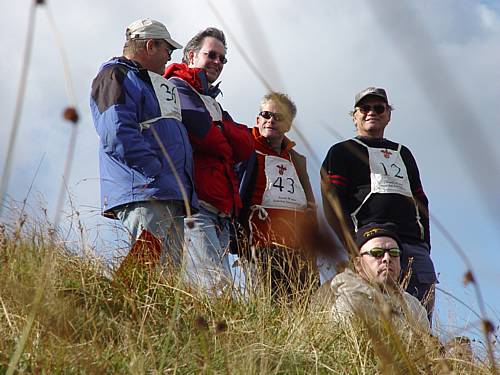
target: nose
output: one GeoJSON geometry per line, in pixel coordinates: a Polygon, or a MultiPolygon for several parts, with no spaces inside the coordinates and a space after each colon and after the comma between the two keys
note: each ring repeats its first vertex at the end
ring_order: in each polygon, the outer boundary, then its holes
{"type": "Polygon", "coordinates": [[[382,256],[382,261],[386,263],[390,263],[392,259],[391,260],[391,256],[390,256],[388,251],[387,250],[384,254],[383,258],[382,256]]]}

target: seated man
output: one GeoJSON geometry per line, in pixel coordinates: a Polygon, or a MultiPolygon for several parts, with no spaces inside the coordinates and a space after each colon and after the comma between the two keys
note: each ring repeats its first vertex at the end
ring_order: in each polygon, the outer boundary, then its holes
{"type": "Polygon", "coordinates": [[[402,289],[397,281],[401,270],[400,266],[401,242],[395,231],[395,224],[389,223],[387,224],[369,224],[361,228],[356,234],[355,240],[359,250],[359,255],[353,259],[355,271],[347,269],[322,286],[318,296],[321,300],[322,305],[328,304],[331,309],[332,318],[336,321],[345,321],[355,318],[380,321],[381,316],[391,321],[399,328],[407,326],[411,326],[429,333],[429,323],[425,309],[417,299],[402,289]]]}

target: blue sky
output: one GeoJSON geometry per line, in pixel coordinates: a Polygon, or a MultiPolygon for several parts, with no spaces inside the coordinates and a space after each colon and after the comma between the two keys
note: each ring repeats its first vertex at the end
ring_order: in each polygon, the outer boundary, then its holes
{"type": "MultiPolygon", "coordinates": [[[[309,171],[319,201],[319,165],[331,145],[339,140],[332,134],[337,133],[344,139],[355,135],[349,115],[355,93],[370,85],[385,87],[395,110],[385,136],[409,146],[418,161],[424,188],[429,198],[431,212],[460,244],[468,256],[488,307],[488,315],[497,327],[500,321],[500,251],[497,239],[500,233],[500,198],[495,194],[500,188],[500,152],[496,142],[500,137],[500,113],[496,110],[500,96],[500,7],[496,1],[453,0],[389,1],[324,1],[254,0],[249,2],[215,1],[223,20],[217,17],[207,2],[190,0],[180,2],[160,1],[53,1],[48,2],[67,52],[80,119],[72,173],[68,185],[74,207],[86,228],[86,243],[108,258],[125,245],[123,232],[114,223],[99,216],[97,141],[88,106],[90,84],[102,62],[121,53],[126,25],[138,18],[149,16],[165,23],[174,38],[184,44],[196,32],[209,25],[224,28],[228,37],[228,62],[221,76],[222,103],[237,121],[253,126],[260,99],[267,89],[251,69],[237,47],[241,47],[271,87],[288,93],[298,105],[298,116],[294,126],[307,140],[315,152],[310,152],[298,141],[298,150],[308,155],[309,171]]],[[[37,10],[35,33],[24,108],[21,118],[8,194],[17,201],[25,198],[35,177],[28,202],[34,207],[46,207],[53,218],[70,135],[70,125],[62,119],[61,112],[68,103],[62,64],[48,20],[46,9],[37,10]]],[[[0,3],[0,20],[4,26],[1,38],[5,54],[0,62],[1,98],[0,124],[0,163],[3,168],[19,80],[29,5],[27,1],[0,3]]],[[[462,280],[466,267],[452,246],[432,223],[432,258],[441,277],[439,287],[478,312],[476,299],[470,285],[464,287],[462,280]]],[[[439,291],[437,302],[437,324],[446,336],[477,331],[478,319],[459,303],[439,291]]],[[[180,61],[181,53],[176,51],[172,61],[180,61]]],[[[292,131],[289,137],[298,140],[297,132],[292,131]]],[[[63,222],[67,227],[70,217],[64,216],[63,222]]],[[[66,212],[72,211],[68,202],[66,212]]]]}

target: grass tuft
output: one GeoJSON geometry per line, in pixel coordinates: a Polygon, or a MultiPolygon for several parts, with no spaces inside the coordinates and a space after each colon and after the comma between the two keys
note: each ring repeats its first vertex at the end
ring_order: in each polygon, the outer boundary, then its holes
{"type": "Polygon", "coordinates": [[[309,308],[310,296],[299,295],[293,300],[281,301],[259,284],[244,298],[235,297],[229,287],[217,294],[207,294],[184,285],[173,270],[136,269],[124,277],[108,278],[111,272],[95,258],[78,256],[69,251],[54,231],[32,223],[24,216],[13,225],[0,225],[0,373],[9,372],[49,374],[135,374],[139,373],[170,374],[212,373],[217,374],[319,374],[327,373],[347,374],[427,374],[431,373],[454,374],[492,374],[489,365],[455,350],[447,350],[431,337],[414,336],[411,342],[389,324],[363,324],[335,325],[329,319],[327,313],[309,308]]]}

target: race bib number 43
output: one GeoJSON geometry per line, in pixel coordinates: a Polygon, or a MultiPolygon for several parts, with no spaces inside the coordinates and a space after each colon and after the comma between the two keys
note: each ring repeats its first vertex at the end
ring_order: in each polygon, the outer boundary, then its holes
{"type": "Polygon", "coordinates": [[[307,206],[306,196],[295,169],[293,163],[286,159],[279,157],[267,155],[265,159],[266,188],[263,195],[262,206],[269,208],[291,209],[300,210],[305,210],[307,206]]]}

